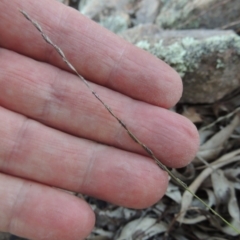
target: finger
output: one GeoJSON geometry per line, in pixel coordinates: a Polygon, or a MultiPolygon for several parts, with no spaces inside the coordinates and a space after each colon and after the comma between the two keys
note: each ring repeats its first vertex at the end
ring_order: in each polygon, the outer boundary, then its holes
{"type": "Polygon", "coordinates": [[[92,229],[94,225],[94,215],[91,209],[84,201],[62,191],[33,182],[1,174],[0,175],[0,210],[1,214],[0,223],[0,230],[6,232],[10,232],[13,234],[30,239],[46,240],[85,239],[92,229]]]}
{"type": "Polygon", "coordinates": [[[100,198],[107,201],[120,205],[135,208],[145,208],[157,202],[165,193],[168,181],[167,174],[158,168],[152,160],[148,158],[99,144],[86,140],[77,138],[46,126],[5,109],[0,108],[0,134],[2,141],[0,147],[0,171],[9,174],[33,180],[72,191],[79,192],[100,198]]]}
{"type": "Polygon", "coordinates": [[[43,1],[13,0],[11,1],[5,0],[0,1],[1,16],[0,29],[1,35],[0,42],[0,46],[10,49],[34,58],[38,60],[48,62],[64,69],[68,69],[55,51],[48,45],[43,40],[40,35],[28,21],[19,13],[18,9],[22,9],[26,11],[34,18],[38,21],[50,36],[62,49],[71,62],[84,77],[94,82],[132,97],[149,103],[168,108],[174,105],[180,98],[182,91],[182,84],[180,78],[177,73],[166,64],[160,60],[146,52],[126,42],[122,39],[83,16],[75,10],[69,8],[55,1],[41,0],[43,1]]]}
{"type": "MultiPolygon", "coordinates": [[[[0,105],[40,121],[50,126],[77,136],[100,142],[137,153],[146,154],[139,145],[138,145],[129,137],[127,133],[75,76],[44,63],[40,63],[12,52],[1,49],[0,56],[0,105]],[[11,61],[11,65],[7,64],[11,61]]],[[[189,163],[195,155],[198,147],[198,133],[194,125],[185,118],[175,113],[139,101],[133,100],[123,95],[100,86],[94,85],[94,89],[98,92],[101,97],[138,137],[142,141],[155,152],[164,164],[173,167],[182,167],[189,163]]]]}

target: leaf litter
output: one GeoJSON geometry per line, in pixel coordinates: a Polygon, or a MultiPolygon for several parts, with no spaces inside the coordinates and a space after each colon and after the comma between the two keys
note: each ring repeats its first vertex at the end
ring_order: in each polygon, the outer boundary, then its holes
{"type": "MultiPolygon", "coordinates": [[[[214,208],[218,213],[226,218],[236,229],[240,229],[240,211],[239,207],[240,201],[239,195],[240,187],[240,157],[239,138],[240,136],[239,105],[233,108],[225,109],[224,103],[218,103],[218,111],[215,111],[216,105],[212,104],[205,106],[189,106],[181,104],[177,105],[176,109],[196,109],[189,112],[196,116],[190,116],[190,120],[196,121],[198,128],[200,137],[201,145],[194,161],[182,169],[172,169],[173,174],[181,180],[189,185],[190,190],[198,194],[209,206],[214,208]]],[[[215,240],[238,239],[239,235],[230,227],[225,225],[210,212],[209,209],[191,195],[188,191],[184,191],[178,186],[174,182],[170,181],[166,194],[158,203],[148,209],[140,210],[125,209],[132,214],[130,218],[124,218],[112,228],[108,227],[114,223],[114,219],[108,214],[113,205],[108,204],[104,210],[109,218],[110,223],[105,225],[103,228],[112,233],[111,237],[105,239],[120,239],[133,240],[137,239],[166,240],[175,239],[179,240],[202,239],[215,240]],[[139,224],[142,220],[145,225],[139,230],[139,224]],[[150,222],[155,224],[151,226],[150,222]]],[[[88,240],[98,240],[97,235],[93,232],[88,240]]],[[[113,206],[117,209],[122,211],[122,207],[113,206]]],[[[102,228],[97,223],[95,229],[102,228]]],[[[85,197],[87,201],[93,198],[85,197]]]]}

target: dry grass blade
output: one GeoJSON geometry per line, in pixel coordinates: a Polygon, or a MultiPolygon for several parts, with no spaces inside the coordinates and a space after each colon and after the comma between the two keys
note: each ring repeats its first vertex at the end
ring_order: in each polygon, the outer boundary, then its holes
{"type": "Polygon", "coordinates": [[[130,131],[126,125],[122,120],[118,118],[108,105],[104,102],[102,100],[94,90],[92,89],[87,80],[82,77],[75,68],[68,60],[62,50],[54,43],[52,41],[43,31],[41,27],[37,22],[30,18],[30,16],[24,11],[20,10],[20,11],[27,20],[31,22],[40,33],[45,41],[53,47],[58,53],[61,57],[62,59],[67,65],[81,80],[91,92],[94,96],[106,109],[119,123],[127,132],[130,137],[145,150],[148,155],[153,159],[159,167],[165,171],[181,186],[193,196],[196,198],[203,204],[214,214],[220,218],[223,222],[233,229],[236,233],[240,234],[240,230],[237,229],[221,216],[206,203],[187,187],[188,186],[184,183],[178,178],[163,164],[161,162],[155,155],[152,150],[148,147],[142,142],[130,131]]]}

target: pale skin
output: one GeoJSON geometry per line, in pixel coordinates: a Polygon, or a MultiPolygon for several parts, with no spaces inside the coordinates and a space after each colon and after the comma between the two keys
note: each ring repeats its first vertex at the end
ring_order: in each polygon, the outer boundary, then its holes
{"type": "Polygon", "coordinates": [[[84,239],[93,229],[95,217],[87,202],[59,189],[83,193],[119,205],[139,209],[146,208],[157,202],[165,193],[168,182],[168,177],[127,134],[119,124],[94,97],[76,76],[72,74],[52,47],[46,44],[33,26],[19,13],[19,9],[24,10],[41,24],[42,28],[61,49],[79,72],[90,81],[91,86],[136,135],[143,142],[153,150],[163,164],[172,167],[183,167],[193,159],[198,147],[198,134],[196,128],[185,118],[167,109],[176,104],[182,93],[182,83],[177,73],[162,61],[130,44],[99,26],[76,11],[54,1],[0,0],[0,141],[0,231],[8,232],[31,239],[84,239]]]}

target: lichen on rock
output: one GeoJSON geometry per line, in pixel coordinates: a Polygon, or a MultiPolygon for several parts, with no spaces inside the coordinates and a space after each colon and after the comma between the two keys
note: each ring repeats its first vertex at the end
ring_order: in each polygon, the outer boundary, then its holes
{"type": "MultiPolygon", "coordinates": [[[[163,39],[156,43],[152,45],[146,40],[140,41],[136,43],[136,46],[148,51],[169,64],[177,70],[182,77],[188,72],[192,72],[198,68],[201,61],[204,56],[208,56],[212,54],[223,53],[230,48],[236,52],[236,54],[240,54],[240,38],[234,35],[227,36],[214,36],[207,39],[203,41],[195,39],[191,37],[186,37],[177,42],[167,46],[165,45],[163,39]]],[[[225,66],[223,60],[216,59],[216,68],[219,68],[221,60],[221,67],[225,66]]]]}
{"type": "Polygon", "coordinates": [[[167,29],[190,29],[203,28],[208,29],[221,28],[225,29],[230,24],[233,29],[239,29],[240,24],[238,20],[239,20],[240,1],[238,0],[225,1],[213,0],[172,0],[164,1],[166,0],[161,0],[162,4],[161,5],[162,7],[157,18],[156,24],[162,28],[167,29]]]}
{"type": "MultiPolygon", "coordinates": [[[[197,38],[194,33],[192,36],[179,38],[169,41],[169,37],[159,35],[155,40],[146,38],[135,43],[139,47],[153,54],[173,67],[180,74],[183,79],[184,91],[181,101],[192,103],[210,103],[218,100],[239,86],[240,80],[238,70],[240,67],[240,38],[232,32],[228,32],[228,34],[220,34],[220,32],[216,32],[216,35],[197,38]]],[[[178,35],[178,31],[176,31],[176,36],[178,35]]]]}

